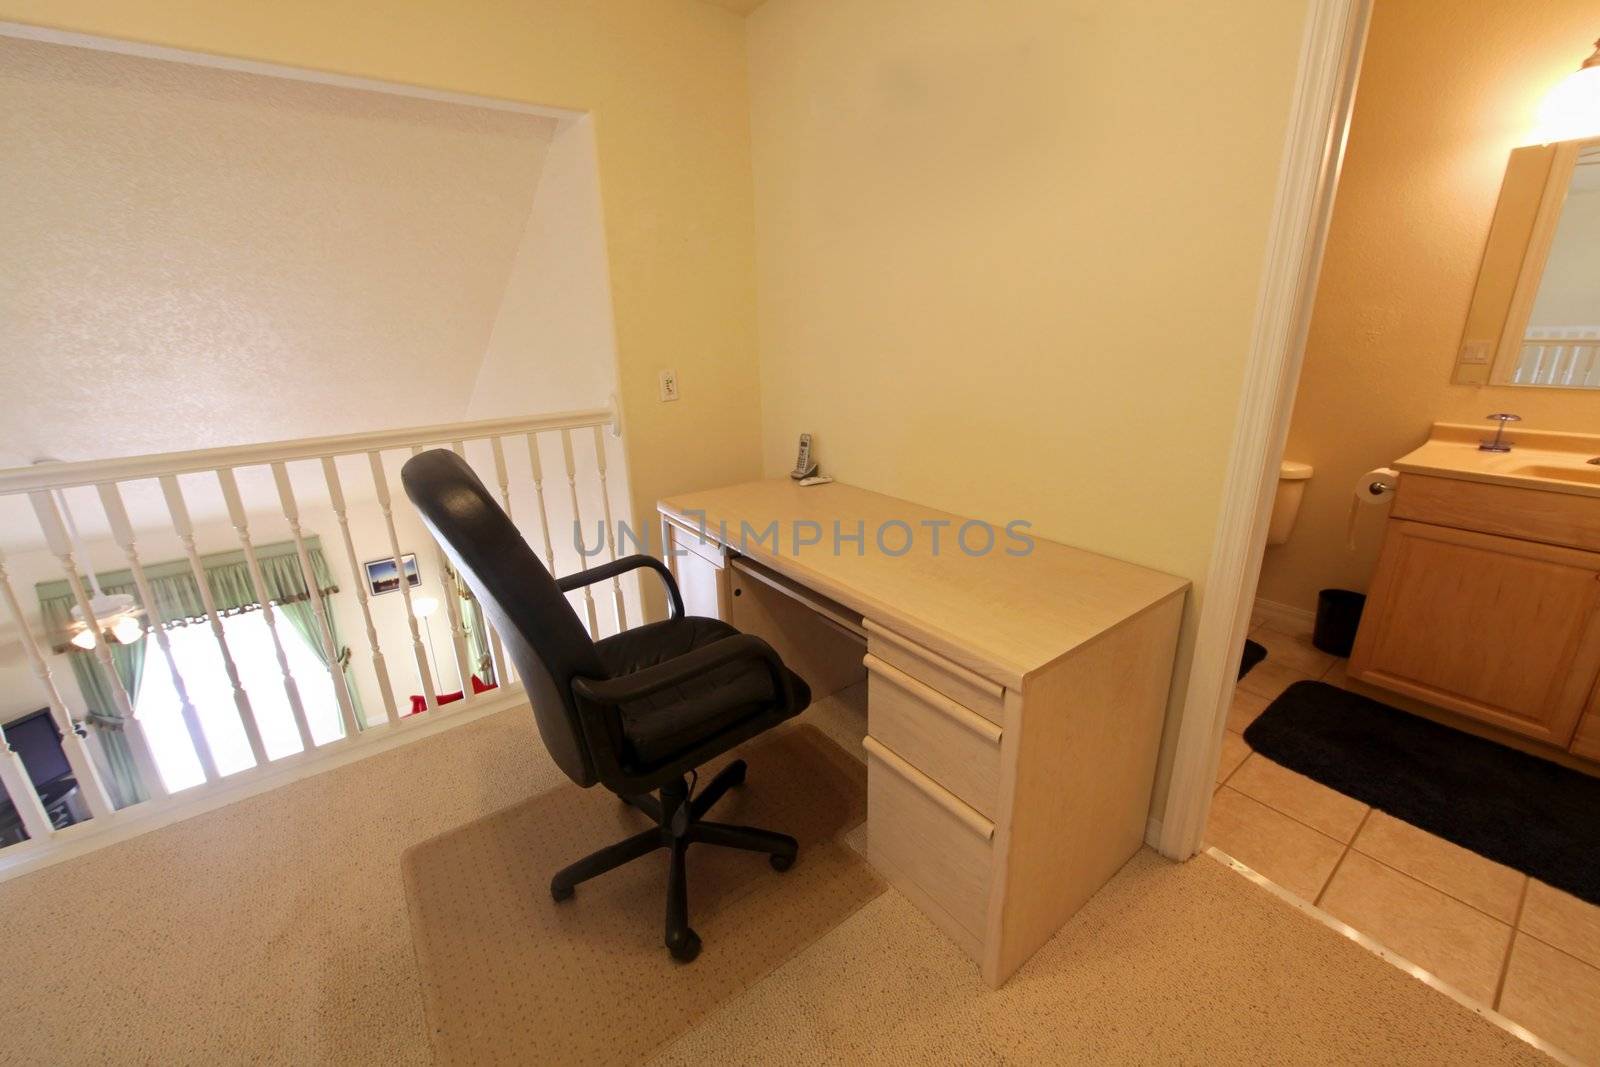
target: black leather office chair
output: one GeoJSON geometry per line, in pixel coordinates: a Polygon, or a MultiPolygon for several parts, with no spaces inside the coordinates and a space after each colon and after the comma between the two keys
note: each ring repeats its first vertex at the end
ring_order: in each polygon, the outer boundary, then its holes
{"type": "Polygon", "coordinates": [[[541,737],[555,763],[580,787],[600,783],[655,819],[656,826],[600,850],[555,873],[550,889],[557,902],[572,897],[576,885],[660,848],[671,849],[664,941],[674,957],[686,963],[698,954],[701,940],[688,925],[685,859],[691,842],[766,852],[773,869],[786,871],[797,856],[797,841],[778,832],[706,821],[703,817],[728,789],[743,783],[747,765],[736,759],[691,796],[689,776],[695,768],[805,709],[811,697],[805,682],[788,670],[769,644],[717,620],[685,616],[681,595],[668,568],[652,556],[634,555],[555,580],[464,460],[448,449],[419,453],[405,464],[401,476],[406,492],[489,616],[527,689],[541,737]],[[641,567],[656,571],[665,582],[672,617],[593,642],[564,593],[641,567]]]}

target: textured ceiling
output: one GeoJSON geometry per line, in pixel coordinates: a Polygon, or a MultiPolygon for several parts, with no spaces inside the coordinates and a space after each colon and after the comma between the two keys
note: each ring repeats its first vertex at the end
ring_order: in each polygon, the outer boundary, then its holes
{"type": "Polygon", "coordinates": [[[41,455],[74,460],[446,421],[464,414],[522,233],[555,123],[549,119],[31,42],[0,37],[0,187],[5,190],[0,232],[0,466],[19,465],[41,455]]]}

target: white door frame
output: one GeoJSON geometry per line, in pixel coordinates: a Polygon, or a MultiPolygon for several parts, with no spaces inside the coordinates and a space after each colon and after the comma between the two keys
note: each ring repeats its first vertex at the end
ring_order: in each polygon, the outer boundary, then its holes
{"type": "Polygon", "coordinates": [[[1369,18],[1371,0],[1312,0],[1309,8],[1261,286],[1211,560],[1202,588],[1203,597],[1167,798],[1153,842],[1168,858],[1187,859],[1200,850],[1214,787],[1222,739],[1253,604],[1270,513],[1302,362],[1369,18]]]}

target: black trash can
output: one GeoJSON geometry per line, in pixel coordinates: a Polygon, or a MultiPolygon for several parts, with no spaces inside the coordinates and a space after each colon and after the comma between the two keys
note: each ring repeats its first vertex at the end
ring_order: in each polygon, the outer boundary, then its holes
{"type": "Polygon", "coordinates": [[[1366,594],[1340,589],[1323,589],[1319,593],[1312,643],[1317,649],[1339,657],[1348,657],[1351,653],[1366,600],[1366,594]]]}

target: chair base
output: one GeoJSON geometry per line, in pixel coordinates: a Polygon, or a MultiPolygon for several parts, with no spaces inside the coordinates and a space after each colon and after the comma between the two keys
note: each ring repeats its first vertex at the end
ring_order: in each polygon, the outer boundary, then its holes
{"type": "Polygon", "coordinates": [[[724,824],[702,818],[728,790],[744,783],[748,765],[741,758],[724,767],[699,793],[690,798],[687,781],[681,779],[661,787],[657,795],[622,796],[621,800],[651,816],[658,825],[602,849],[562,869],[551,880],[550,891],[556,902],[571,899],[578,884],[662,848],[672,850],[666,901],[665,943],[672,956],[685,964],[699,955],[701,940],[688,924],[686,858],[689,844],[699,843],[766,853],[774,870],[788,871],[798,854],[798,844],[794,837],[762,829],[724,824]]]}

